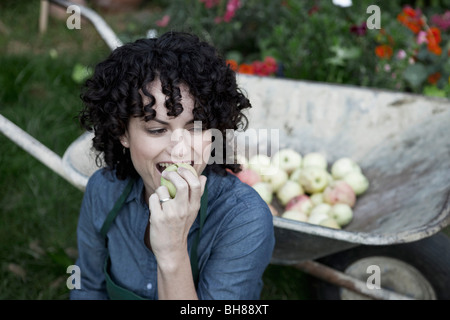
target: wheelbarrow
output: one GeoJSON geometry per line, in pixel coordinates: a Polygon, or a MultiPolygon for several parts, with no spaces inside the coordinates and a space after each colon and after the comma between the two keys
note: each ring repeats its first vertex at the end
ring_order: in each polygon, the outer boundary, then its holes
{"type": "MultiPolygon", "coordinates": [[[[320,152],[325,155],[330,163],[342,157],[350,157],[356,160],[371,183],[366,193],[358,198],[351,223],[339,230],[273,216],[276,242],[271,263],[295,267],[322,280],[317,286],[323,298],[338,299],[449,299],[450,277],[450,238],[439,232],[450,223],[450,101],[404,93],[349,86],[273,78],[238,75],[238,81],[254,106],[248,113],[250,129],[260,132],[277,132],[275,140],[266,134],[257,137],[256,141],[249,141],[247,147],[255,146],[269,154],[274,144],[279,148],[291,147],[301,153],[320,152]],[[377,276],[381,285],[373,281],[377,276]]],[[[0,130],[12,140],[80,190],[84,190],[90,176],[97,168],[92,143],[92,134],[87,132],[71,143],[61,158],[0,114],[0,130]]],[[[94,11],[80,6],[82,15],[94,24],[111,49],[122,44],[114,33],[94,11]]],[[[71,2],[60,0],[49,1],[66,8],[71,2]]]]}

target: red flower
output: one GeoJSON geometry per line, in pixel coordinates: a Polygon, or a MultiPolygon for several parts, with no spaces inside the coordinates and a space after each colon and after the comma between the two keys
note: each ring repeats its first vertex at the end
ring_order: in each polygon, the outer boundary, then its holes
{"type": "Polygon", "coordinates": [[[375,48],[375,52],[378,57],[382,59],[390,59],[393,54],[393,49],[391,46],[385,45],[380,45],[375,48]]]}
{"type": "Polygon", "coordinates": [[[265,65],[268,70],[269,74],[275,73],[277,71],[278,67],[276,60],[273,57],[269,56],[265,58],[264,63],[265,65]]]}
{"type": "Polygon", "coordinates": [[[442,51],[442,49],[439,45],[441,41],[441,33],[439,29],[435,27],[431,27],[431,28],[427,30],[427,34],[426,35],[428,50],[433,53],[437,55],[441,55],[442,51]]]}
{"type": "Polygon", "coordinates": [[[424,20],[423,20],[421,11],[419,9],[415,10],[409,6],[405,6],[402,11],[397,17],[397,20],[407,27],[416,34],[421,30],[424,24],[424,20]]]}
{"type": "Polygon", "coordinates": [[[441,74],[439,72],[435,72],[437,73],[431,74],[428,78],[428,82],[431,84],[436,84],[439,80],[441,78],[441,74]]]}
{"type": "Polygon", "coordinates": [[[231,59],[227,60],[226,61],[227,65],[229,65],[232,70],[236,72],[238,69],[238,65],[236,61],[231,59]]]}
{"type": "Polygon", "coordinates": [[[239,64],[238,72],[244,74],[255,74],[253,65],[248,64],[241,64],[240,66],[239,64]]]}

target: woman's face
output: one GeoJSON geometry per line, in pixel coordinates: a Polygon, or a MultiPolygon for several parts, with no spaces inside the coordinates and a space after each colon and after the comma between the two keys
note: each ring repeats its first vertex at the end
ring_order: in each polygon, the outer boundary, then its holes
{"type": "MultiPolygon", "coordinates": [[[[207,164],[211,150],[211,135],[210,130],[202,130],[201,122],[194,122],[193,114],[194,100],[190,95],[188,89],[184,84],[180,86],[182,99],[183,111],[178,117],[168,117],[164,102],[166,97],[161,90],[161,84],[158,79],[149,84],[149,91],[156,99],[154,108],[156,112],[155,118],[147,122],[140,118],[133,117],[129,119],[128,129],[121,139],[122,145],[130,151],[131,159],[136,170],[143,180],[146,190],[146,200],[160,185],[161,173],[169,164],[182,162],[191,164],[199,176],[207,164]]],[[[144,106],[149,102],[149,98],[142,94],[144,106]]]]}

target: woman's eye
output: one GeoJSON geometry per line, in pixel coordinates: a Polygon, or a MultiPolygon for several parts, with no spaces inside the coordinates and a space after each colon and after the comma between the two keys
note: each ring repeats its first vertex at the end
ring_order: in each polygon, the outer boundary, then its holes
{"type": "Polygon", "coordinates": [[[160,135],[165,133],[166,131],[166,129],[147,129],[147,132],[151,134],[152,135],[160,135]]]}

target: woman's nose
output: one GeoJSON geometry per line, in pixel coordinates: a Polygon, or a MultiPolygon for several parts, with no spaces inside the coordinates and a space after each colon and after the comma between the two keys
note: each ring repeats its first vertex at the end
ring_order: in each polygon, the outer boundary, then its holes
{"type": "Polygon", "coordinates": [[[191,160],[191,156],[190,152],[191,148],[191,136],[188,130],[184,129],[175,129],[171,135],[171,141],[169,150],[171,155],[171,159],[173,162],[191,160]]]}

